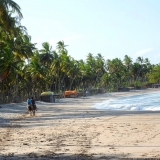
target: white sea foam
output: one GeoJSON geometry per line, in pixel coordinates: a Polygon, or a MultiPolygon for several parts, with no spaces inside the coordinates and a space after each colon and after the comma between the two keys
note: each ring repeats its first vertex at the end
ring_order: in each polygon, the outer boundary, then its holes
{"type": "Polygon", "coordinates": [[[140,94],[131,96],[127,96],[116,98],[109,99],[100,103],[98,103],[92,106],[93,108],[107,110],[135,110],[133,111],[140,110],[144,110],[159,111],[160,109],[160,92],[153,92],[155,93],[140,94]]]}

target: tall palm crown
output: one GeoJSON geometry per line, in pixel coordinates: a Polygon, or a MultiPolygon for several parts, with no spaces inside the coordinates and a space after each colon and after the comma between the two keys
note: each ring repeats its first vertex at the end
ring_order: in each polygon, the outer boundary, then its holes
{"type": "Polygon", "coordinates": [[[15,28],[12,26],[15,26],[15,22],[17,21],[16,18],[21,19],[22,17],[23,19],[23,16],[20,10],[21,10],[20,6],[18,4],[11,0],[0,0],[0,29],[3,30],[1,29],[9,31],[11,28],[15,28]],[[17,18],[12,17],[12,14],[13,13],[17,16],[15,17],[17,18]]]}
{"type": "Polygon", "coordinates": [[[58,42],[56,47],[59,53],[63,52],[63,50],[66,54],[67,52],[67,51],[65,47],[69,46],[67,45],[66,44],[65,46],[64,41],[60,41],[58,42]]]}
{"type": "Polygon", "coordinates": [[[132,64],[132,58],[131,58],[127,55],[125,55],[124,60],[124,64],[125,64],[127,68],[132,64]]]}
{"type": "Polygon", "coordinates": [[[0,18],[4,15],[7,10],[8,13],[10,8],[12,12],[17,14],[19,18],[23,18],[23,16],[20,10],[21,10],[20,6],[18,4],[11,0],[0,0],[0,18]]]}
{"type": "Polygon", "coordinates": [[[50,62],[52,62],[54,57],[52,49],[52,45],[51,47],[50,44],[48,42],[44,42],[42,45],[43,49],[40,50],[40,54],[41,52],[40,56],[40,60],[44,65],[48,65],[52,63],[50,62]]]}

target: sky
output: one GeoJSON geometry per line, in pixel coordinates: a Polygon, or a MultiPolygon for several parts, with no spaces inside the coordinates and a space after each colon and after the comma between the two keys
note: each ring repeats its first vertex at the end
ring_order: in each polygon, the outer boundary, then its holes
{"type": "Polygon", "coordinates": [[[105,60],[116,58],[123,60],[125,55],[127,55],[131,57],[134,62],[138,56],[139,57],[148,58],[152,64],[160,63],[160,0],[27,0],[14,0],[21,8],[21,10],[23,17],[21,24],[27,28],[28,33],[32,38],[32,43],[37,43],[36,47],[41,50],[43,42],[49,42],[54,51],[56,48],[57,42],[63,40],[67,46],[68,54],[77,60],[81,59],[86,60],[88,53],[92,53],[94,57],[99,53],[103,56],[105,60]]]}

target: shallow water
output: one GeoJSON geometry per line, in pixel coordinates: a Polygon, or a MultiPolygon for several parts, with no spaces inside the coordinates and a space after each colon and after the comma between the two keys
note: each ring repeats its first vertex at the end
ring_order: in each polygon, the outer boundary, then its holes
{"type": "Polygon", "coordinates": [[[92,106],[92,107],[97,109],[114,110],[142,110],[159,111],[160,109],[160,92],[155,92],[153,93],[141,94],[129,96],[125,96],[117,98],[109,99],[100,103],[98,103],[92,106]]]}

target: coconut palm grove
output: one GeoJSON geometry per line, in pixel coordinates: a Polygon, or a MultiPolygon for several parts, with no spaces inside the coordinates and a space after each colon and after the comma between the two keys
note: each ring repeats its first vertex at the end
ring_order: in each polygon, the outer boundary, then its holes
{"type": "Polygon", "coordinates": [[[51,91],[58,94],[62,93],[66,90],[74,90],[81,91],[99,88],[104,90],[105,92],[112,91],[117,91],[124,90],[128,87],[140,88],[149,86],[160,81],[160,64],[151,64],[148,58],[138,57],[135,62],[126,54],[123,59],[113,58],[115,59],[104,59],[102,54],[99,53],[95,56],[89,52],[85,60],[77,60],[70,56],[67,50],[67,46],[64,41],[57,42],[56,48],[52,48],[52,45],[45,41],[42,45],[40,50],[36,48],[36,43],[31,43],[31,37],[27,32],[27,28],[21,24],[21,20],[23,17],[20,6],[12,0],[0,0],[0,103],[18,102],[26,100],[28,96],[32,95],[38,99],[41,93],[45,91],[51,91]]]}

